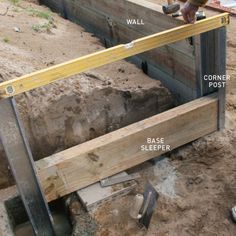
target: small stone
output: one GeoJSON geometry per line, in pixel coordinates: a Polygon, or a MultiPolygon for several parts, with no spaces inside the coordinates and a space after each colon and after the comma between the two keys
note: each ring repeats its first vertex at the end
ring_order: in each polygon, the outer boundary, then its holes
{"type": "Polygon", "coordinates": [[[169,220],[169,216],[168,212],[160,212],[159,211],[158,216],[159,221],[166,222],[169,220]]]}
{"type": "Polygon", "coordinates": [[[118,216],[119,214],[119,210],[115,209],[111,211],[111,214],[115,216],[118,216]]]}
{"type": "Polygon", "coordinates": [[[21,29],[18,27],[14,27],[14,29],[13,27],[14,31],[19,33],[20,31],[21,33],[21,29]]]}
{"type": "Polygon", "coordinates": [[[184,211],[188,209],[188,205],[182,201],[177,201],[176,204],[179,210],[184,211]]]}
{"type": "Polygon", "coordinates": [[[198,175],[194,180],[195,185],[196,184],[199,184],[203,182],[204,180],[204,176],[202,175],[198,175]]]}

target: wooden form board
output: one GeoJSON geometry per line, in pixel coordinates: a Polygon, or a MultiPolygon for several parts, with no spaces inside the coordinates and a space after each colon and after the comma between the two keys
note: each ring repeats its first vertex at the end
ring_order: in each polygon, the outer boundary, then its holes
{"type": "Polygon", "coordinates": [[[56,65],[46,69],[38,71],[28,75],[4,82],[0,84],[0,98],[5,98],[14,96],[21,93],[38,87],[43,86],[58,80],[104,65],[141,53],[164,45],[178,41],[185,38],[200,34],[201,33],[227,25],[229,22],[229,15],[225,13],[220,15],[214,16],[204,20],[197,22],[194,24],[188,24],[164,31],[148,36],[138,39],[126,44],[123,44],[107,49],[81,57],[62,64],[56,65]]]}
{"type": "Polygon", "coordinates": [[[166,151],[141,151],[141,145],[147,145],[146,138],[159,138],[164,137],[165,143],[171,146],[171,150],[217,130],[218,100],[215,93],[195,100],[160,114],[141,121],[105,135],[45,158],[36,162],[36,167],[39,179],[47,200],[51,201],[96,182],[102,179],[132,167],[160,155],[166,151]]]}
{"type": "MultiPolygon", "coordinates": [[[[116,45],[120,43],[126,43],[137,38],[166,30],[177,26],[184,25],[183,21],[175,19],[170,16],[163,14],[161,5],[151,3],[145,0],[98,0],[79,0],[75,1],[69,0],[62,0],[61,9],[58,1],[52,0],[44,0],[43,3],[49,6],[53,9],[65,15],[69,19],[84,26],[87,29],[94,33],[104,41],[105,40],[107,45],[116,45]],[[145,25],[128,25],[126,19],[142,19],[145,25]]],[[[158,79],[168,88],[179,102],[185,102],[196,98],[196,87],[195,66],[194,47],[190,45],[189,41],[185,39],[136,56],[132,61],[141,67],[143,63],[148,64],[148,75],[158,79]]]]}

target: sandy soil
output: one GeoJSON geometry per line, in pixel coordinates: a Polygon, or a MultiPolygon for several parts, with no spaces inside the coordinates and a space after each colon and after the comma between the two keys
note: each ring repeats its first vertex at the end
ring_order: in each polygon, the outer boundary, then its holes
{"type": "MultiPolygon", "coordinates": [[[[127,235],[196,236],[200,235],[205,236],[231,236],[236,235],[236,225],[232,223],[229,217],[229,208],[236,204],[236,79],[236,18],[231,18],[231,23],[228,29],[227,50],[227,73],[232,76],[227,88],[227,98],[226,127],[225,131],[212,134],[198,140],[169,154],[166,159],[151,161],[134,168],[129,172],[138,172],[143,176],[138,181],[138,186],[132,194],[115,200],[102,206],[92,214],[92,218],[83,211],[77,199],[72,199],[70,207],[74,222],[74,235],[85,235],[120,236],[127,235]],[[147,180],[151,180],[158,189],[160,196],[149,230],[140,229],[136,222],[129,217],[129,210],[135,192],[142,192],[147,180]]],[[[119,62],[79,76],[69,80],[65,83],[61,82],[25,94],[17,98],[18,104],[29,135],[34,152],[40,158],[47,154],[57,151],[56,147],[64,148],[84,140],[78,138],[84,135],[88,139],[100,135],[102,131],[91,126],[98,119],[96,114],[85,108],[95,102],[93,111],[105,101],[98,98],[111,93],[109,100],[128,105],[132,115],[144,97],[144,105],[155,113],[160,112],[160,107],[153,109],[155,105],[147,99],[154,96],[166,96],[164,103],[170,101],[168,93],[163,87],[161,91],[160,83],[149,79],[134,66],[125,62],[119,62]],[[78,109],[77,98],[82,100],[80,104],[85,111],[82,120],[89,116],[94,118],[90,121],[77,121],[75,127],[80,127],[82,123],[86,128],[81,136],[75,137],[72,131],[63,125],[67,117],[55,117],[55,111],[64,111],[58,103],[68,106],[69,112],[78,109]],[[33,136],[30,132],[39,124],[46,129],[37,131],[33,136]],[[126,91],[129,91],[135,99],[128,103],[126,98],[131,96],[126,91]],[[60,137],[56,140],[50,139],[52,133],[60,137]],[[42,115],[49,111],[49,116],[44,119],[42,115]],[[51,125],[56,119],[58,125],[51,125]],[[44,150],[47,145],[52,148],[44,150]],[[45,131],[46,136],[40,135],[45,131]],[[71,109],[68,103],[73,104],[71,109]],[[45,105],[50,108],[45,110],[45,105]]],[[[20,7],[11,8],[6,16],[0,16],[1,21],[0,30],[0,74],[3,80],[24,74],[54,64],[80,56],[103,48],[97,39],[86,32],[80,27],[62,19],[54,14],[51,32],[33,32],[32,25],[47,22],[43,19],[25,13],[30,4],[23,2],[20,7]],[[17,26],[21,28],[22,33],[17,33],[12,29],[17,26]]],[[[9,178],[5,177],[10,172],[3,168],[0,178],[3,182],[2,186],[9,185],[9,178]]],[[[120,119],[112,122],[113,126],[109,127],[102,122],[102,130],[110,131],[117,128],[120,119]]],[[[1,0],[1,11],[3,11],[9,3],[1,0]]],[[[120,112],[120,117],[124,117],[127,111],[122,108],[120,112]]],[[[108,117],[109,123],[113,114],[118,111],[113,110],[108,117]]],[[[123,125],[134,121],[127,118],[122,118],[126,120],[123,125]]],[[[149,0],[156,3],[165,2],[160,0],[149,0]]],[[[31,4],[32,8],[46,9],[31,4]]],[[[69,127],[74,127],[70,124],[75,122],[68,119],[69,127]]],[[[216,14],[207,9],[207,15],[216,14]]],[[[107,102],[116,108],[121,106],[107,102]]],[[[78,115],[82,115],[81,110],[78,115]]]]}

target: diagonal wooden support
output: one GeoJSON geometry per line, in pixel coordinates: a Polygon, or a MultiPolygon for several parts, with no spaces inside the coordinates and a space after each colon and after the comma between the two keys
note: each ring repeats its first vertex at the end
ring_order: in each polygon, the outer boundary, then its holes
{"type": "Polygon", "coordinates": [[[204,20],[199,21],[194,24],[190,24],[184,25],[152,35],[135,40],[127,44],[123,44],[85,56],[40,71],[8,81],[4,82],[0,84],[0,98],[7,98],[38,87],[46,85],[58,80],[104,65],[156,48],[168,44],[211,30],[216,29],[229,24],[229,14],[226,13],[211,17],[204,20]]]}

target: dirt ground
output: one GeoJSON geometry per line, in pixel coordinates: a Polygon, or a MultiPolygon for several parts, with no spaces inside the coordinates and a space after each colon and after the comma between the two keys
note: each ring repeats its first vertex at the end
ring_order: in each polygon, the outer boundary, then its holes
{"type": "MultiPolygon", "coordinates": [[[[133,168],[130,172],[139,172],[143,178],[138,179],[138,187],[130,195],[115,200],[100,207],[90,217],[85,213],[76,198],[71,201],[70,207],[74,225],[74,235],[81,235],[122,236],[127,235],[194,236],[231,236],[236,235],[236,225],[232,223],[229,217],[229,209],[236,204],[236,37],[236,18],[231,18],[231,23],[228,28],[227,49],[227,72],[231,77],[227,89],[226,129],[207,136],[174,151],[160,160],[156,159],[133,168]],[[147,180],[151,180],[161,194],[148,232],[140,228],[135,221],[129,217],[129,210],[136,192],[142,192],[147,180]]],[[[151,80],[132,64],[123,61],[85,73],[63,82],[63,81],[29,92],[17,97],[19,107],[31,144],[34,155],[38,159],[60,150],[95,137],[133,122],[144,118],[144,112],[147,117],[172,107],[172,101],[169,92],[157,81],[151,80]],[[73,120],[74,114],[78,114],[79,120],[73,120]],[[153,101],[154,96],[159,103],[158,107],[153,101]],[[108,100],[104,104],[104,95],[108,100]],[[97,113],[98,108],[104,112],[97,113]],[[73,130],[77,130],[76,136],[73,130]],[[115,113],[117,118],[113,119],[115,113]],[[58,115],[63,113],[62,117],[58,115]]],[[[8,1],[0,1],[0,14],[4,12],[8,5],[11,6],[6,16],[0,16],[0,79],[5,80],[42,68],[102,49],[103,47],[97,38],[86,32],[81,27],[64,20],[52,13],[43,17],[38,15],[32,8],[47,11],[44,7],[23,1],[18,5],[12,6],[8,1]],[[15,32],[14,27],[19,27],[21,32],[15,32]]],[[[2,156],[0,172],[0,186],[5,187],[13,183],[6,163],[2,156]]],[[[159,0],[149,0],[155,3],[161,3],[166,2],[159,0]]],[[[206,10],[208,15],[216,14],[212,11],[206,10]]]]}

